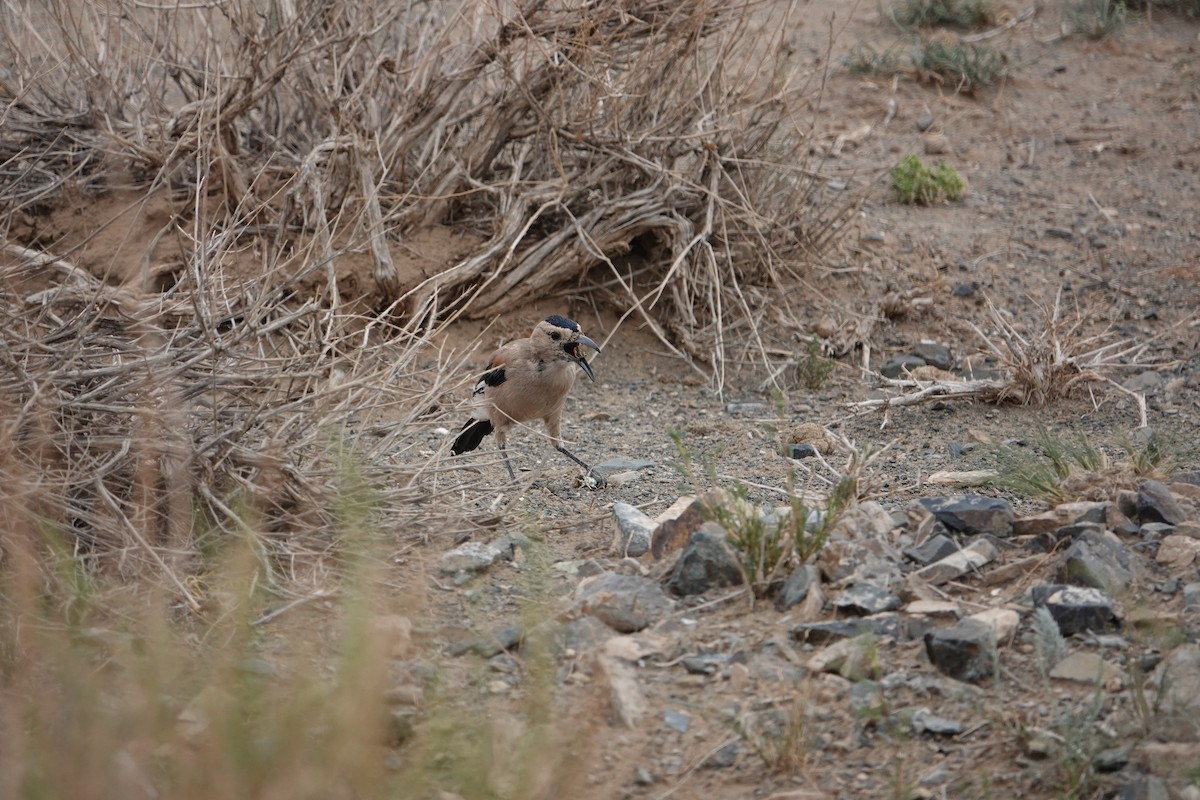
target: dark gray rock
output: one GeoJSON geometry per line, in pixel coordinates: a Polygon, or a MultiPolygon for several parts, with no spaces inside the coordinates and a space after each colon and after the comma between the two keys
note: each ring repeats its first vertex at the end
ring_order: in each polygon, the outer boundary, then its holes
{"type": "Polygon", "coordinates": [[[1089,531],[1075,541],[1065,552],[1058,571],[1058,579],[1067,584],[1101,589],[1111,594],[1128,587],[1133,578],[1128,554],[1120,543],[1106,538],[1102,533],[1089,531]]]}
{"type": "Polygon", "coordinates": [[[1060,584],[1044,584],[1032,587],[1031,594],[1035,607],[1045,607],[1057,623],[1062,634],[1068,636],[1086,631],[1101,632],[1119,628],[1120,624],[1114,613],[1112,598],[1103,590],[1087,587],[1068,586],[1060,584]]]}
{"type": "Polygon", "coordinates": [[[1137,519],[1141,522],[1161,522],[1173,525],[1178,525],[1186,520],[1186,516],[1168,489],[1161,482],[1150,480],[1141,483],[1138,488],[1136,505],[1137,519]]]}
{"type": "Polygon", "coordinates": [[[943,345],[932,342],[924,341],[912,349],[911,354],[923,360],[927,364],[943,370],[950,370],[954,363],[950,349],[943,345]]]}
{"type": "Polygon", "coordinates": [[[900,599],[883,588],[870,583],[857,583],[852,585],[838,595],[832,602],[837,609],[863,616],[871,615],[898,609],[902,603],[900,599]]]}
{"type": "Polygon", "coordinates": [[[1049,227],[1045,229],[1046,236],[1070,240],[1074,238],[1074,233],[1070,228],[1054,227],[1049,227]]]}
{"type": "Polygon", "coordinates": [[[979,534],[992,534],[999,537],[1008,537],[1012,531],[1014,516],[1013,508],[1009,502],[1003,499],[969,494],[949,497],[923,499],[918,501],[952,532],[970,535],[979,534]]]}
{"type": "Polygon", "coordinates": [[[683,712],[677,711],[673,709],[669,709],[664,712],[663,719],[666,726],[679,733],[687,733],[690,726],[690,716],[683,712]]]}
{"type": "Polygon", "coordinates": [[[491,544],[479,542],[469,541],[446,553],[440,558],[439,571],[444,574],[479,572],[485,570],[494,564],[502,555],[502,550],[491,544]]]}
{"type": "Polygon", "coordinates": [[[904,549],[903,554],[910,559],[921,565],[926,566],[942,559],[961,549],[959,544],[947,536],[939,534],[927,540],[921,545],[904,549]]]}
{"type": "Polygon", "coordinates": [[[1200,610],[1200,583],[1190,583],[1182,587],[1183,599],[1183,607],[1185,611],[1195,612],[1200,610]]]}
{"type": "Polygon", "coordinates": [[[1095,755],[1092,760],[1092,764],[1097,771],[1101,773],[1109,773],[1116,772],[1124,768],[1129,762],[1129,755],[1127,751],[1119,749],[1108,749],[1100,752],[1095,755]]]}
{"type": "Polygon", "coordinates": [[[765,414],[768,410],[767,404],[758,402],[734,402],[726,404],[725,409],[726,413],[732,415],[758,415],[765,414]]]}
{"type": "Polygon", "coordinates": [[[952,296],[959,297],[969,297],[974,295],[975,291],[975,286],[971,283],[959,283],[952,289],[952,296]]]}
{"type": "Polygon", "coordinates": [[[454,643],[448,649],[449,655],[458,656],[471,651],[484,658],[490,658],[498,654],[516,649],[524,639],[524,628],[520,623],[503,627],[491,632],[479,635],[467,640],[454,643]]]}
{"type": "Polygon", "coordinates": [[[935,119],[934,115],[926,113],[917,118],[916,125],[919,132],[924,132],[933,126],[935,119]]]}
{"type": "Polygon", "coordinates": [[[1155,776],[1141,776],[1128,783],[1122,788],[1117,796],[1118,800],[1171,800],[1166,783],[1162,778],[1155,776]]]}
{"type": "Polygon", "coordinates": [[[993,675],[995,663],[995,641],[993,627],[982,621],[968,618],[960,621],[954,625],[929,631],[924,636],[926,653],[930,661],[940,672],[958,680],[971,682],[985,679],[993,675]]]}
{"type": "Polygon", "coordinates": [[[807,596],[811,588],[819,585],[819,573],[815,566],[808,564],[802,564],[794,569],[777,595],[775,601],[776,608],[780,611],[785,611],[803,601],[807,596]]]}
{"type": "Polygon", "coordinates": [[[688,673],[699,675],[714,675],[731,660],[728,655],[716,653],[701,653],[696,655],[684,657],[681,662],[688,673]]]}
{"type": "Polygon", "coordinates": [[[921,635],[930,623],[922,619],[906,619],[894,614],[883,614],[852,620],[839,620],[798,624],[791,629],[791,637],[798,641],[819,644],[839,639],[851,638],[867,633],[880,637],[886,637],[899,641],[910,639],[921,635]]]}
{"type": "Polygon", "coordinates": [[[916,710],[911,716],[911,725],[914,732],[918,734],[925,733],[948,736],[961,734],[965,729],[963,723],[938,716],[932,713],[930,709],[922,707],[916,710]]]}
{"type": "Polygon", "coordinates": [[[880,373],[885,377],[894,379],[899,378],[906,372],[927,365],[927,362],[921,357],[909,354],[890,358],[880,369],[880,373]]]}
{"type": "Polygon", "coordinates": [[[667,587],[676,594],[683,596],[701,594],[709,589],[742,584],[743,578],[739,564],[729,543],[726,531],[717,523],[707,522],[693,533],[681,553],[675,567],[667,581],[667,587]]]}
{"type": "Polygon", "coordinates": [[[813,457],[818,453],[813,445],[806,443],[793,443],[786,446],[786,457],[794,459],[801,459],[813,457]]]}
{"type": "Polygon", "coordinates": [[[582,611],[620,632],[629,633],[642,630],[670,613],[674,607],[673,601],[667,597],[657,582],[649,578],[611,573],[607,573],[584,580],[577,588],[576,597],[582,611]]]}
{"type": "Polygon", "coordinates": [[[737,741],[733,741],[719,749],[711,755],[703,762],[703,766],[718,769],[731,767],[736,763],[737,758],[741,751],[741,746],[737,741]]]}
{"type": "Polygon", "coordinates": [[[614,457],[593,465],[592,470],[606,478],[622,472],[637,471],[654,467],[656,462],[646,459],[632,459],[620,457],[614,457]]]}

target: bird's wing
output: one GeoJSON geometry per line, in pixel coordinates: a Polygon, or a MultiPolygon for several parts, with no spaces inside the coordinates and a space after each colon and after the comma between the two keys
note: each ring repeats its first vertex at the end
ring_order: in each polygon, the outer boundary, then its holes
{"type": "Polygon", "coordinates": [[[473,396],[478,396],[484,394],[489,387],[495,387],[504,383],[506,379],[506,372],[503,366],[490,368],[482,374],[473,391],[473,396]]]}

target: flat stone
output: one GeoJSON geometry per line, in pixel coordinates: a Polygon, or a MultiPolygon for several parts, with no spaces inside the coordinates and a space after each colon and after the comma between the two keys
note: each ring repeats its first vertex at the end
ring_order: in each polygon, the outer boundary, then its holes
{"type": "Polygon", "coordinates": [[[798,624],[790,630],[792,638],[802,642],[821,643],[843,638],[851,638],[868,632],[877,637],[887,637],[900,641],[908,639],[915,635],[914,628],[909,626],[919,622],[918,620],[907,620],[895,614],[883,614],[873,617],[865,617],[853,620],[840,620],[798,624]]]}
{"type": "Polygon", "coordinates": [[[1169,490],[1161,482],[1150,480],[1142,482],[1138,488],[1136,504],[1137,517],[1140,522],[1162,522],[1173,525],[1177,525],[1185,520],[1186,516],[1169,490]]]}
{"type": "Polygon", "coordinates": [[[905,556],[919,564],[926,566],[949,556],[963,548],[956,542],[948,536],[937,534],[918,546],[906,548],[902,551],[905,556]]]}
{"type": "Polygon", "coordinates": [[[996,641],[1002,643],[1010,640],[1015,633],[1020,623],[1020,615],[1014,610],[1003,608],[993,608],[978,612],[967,618],[985,623],[991,627],[996,641]]]}
{"type": "Polygon", "coordinates": [[[960,722],[935,715],[927,708],[919,708],[912,714],[911,725],[914,732],[918,734],[927,733],[937,735],[951,736],[960,734],[965,730],[965,726],[960,722]]]}
{"type": "Polygon", "coordinates": [[[652,536],[657,524],[654,520],[635,506],[622,502],[613,503],[612,511],[617,524],[617,528],[612,547],[613,551],[622,555],[639,556],[649,551],[652,536]]]}
{"type": "Polygon", "coordinates": [[[728,655],[717,653],[702,653],[692,656],[684,657],[681,662],[688,673],[698,675],[714,675],[730,660],[728,655]]]}
{"type": "Polygon", "coordinates": [[[1168,535],[1161,540],[1155,559],[1159,565],[1172,570],[1181,570],[1190,567],[1196,560],[1197,556],[1200,552],[1200,539],[1195,539],[1187,536],[1175,535],[1168,535]]]}
{"type": "Polygon", "coordinates": [[[759,415],[764,414],[769,410],[766,404],[758,402],[734,402],[728,403],[725,407],[725,413],[732,415],[759,415]]]}
{"type": "Polygon", "coordinates": [[[1050,534],[1062,527],[1065,520],[1054,510],[1044,512],[1017,519],[1013,522],[1013,535],[1021,537],[1028,536],[1034,536],[1050,534]]]}
{"type": "Polygon", "coordinates": [[[938,585],[960,577],[993,561],[997,555],[996,547],[985,539],[979,539],[964,549],[959,550],[940,560],[918,570],[912,573],[918,578],[928,583],[938,585]]]}
{"type": "Polygon", "coordinates": [[[1011,504],[1003,499],[971,494],[957,496],[923,499],[918,502],[928,510],[951,531],[968,535],[983,534],[991,534],[1003,538],[1011,535],[1015,516],[1011,504]]]}
{"type": "Polygon", "coordinates": [[[958,680],[971,682],[985,679],[993,675],[995,656],[995,641],[992,627],[986,623],[978,620],[964,619],[952,626],[928,631],[924,637],[926,653],[930,661],[940,672],[958,680]]]}
{"type": "Polygon", "coordinates": [[[924,616],[947,616],[957,618],[961,616],[961,605],[952,601],[924,600],[916,600],[904,606],[903,611],[908,614],[924,616]]]}
{"type": "Polygon", "coordinates": [[[650,468],[655,466],[655,462],[647,459],[634,459],[619,457],[614,457],[598,463],[592,466],[592,470],[606,478],[612,475],[629,471],[638,471],[650,468]]]}
{"type": "Polygon", "coordinates": [[[868,583],[856,583],[846,589],[833,599],[832,604],[840,610],[864,616],[895,610],[899,608],[902,600],[881,587],[868,583]]]}
{"type": "Polygon", "coordinates": [[[739,585],[743,582],[742,572],[724,527],[712,522],[706,522],[691,536],[667,581],[667,587],[676,594],[683,596],[700,594],[714,588],[739,585]]]}
{"type": "Polygon", "coordinates": [[[518,623],[501,627],[491,632],[478,635],[466,640],[457,642],[451,645],[448,651],[451,656],[458,656],[471,651],[483,658],[490,658],[504,652],[515,650],[522,642],[525,634],[524,627],[518,623]]]}
{"type": "Polygon", "coordinates": [[[638,576],[605,573],[583,580],[576,591],[576,599],[584,613],[594,617],[615,630],[624,633],[639,631],[658,621],[673,611],[674,603],[654,580],[638,576]]]}
{"type": "Polygon", "coordinates": [[[494,564],[503,553],[500,549],[491,544],[479,542],[467,542],[442,555],[439,564],[439,571],[444,574],[453,574],[461,572],[476,572],[485,570],[494,564]]]}
{"type": "Polygon", "coordinates": [[[1031,593],[1035,607],[1045,607],[1058,624],[1061,633],[1066,636],[1087,631],[1101,632],[1118,628],[1120,623],[1115,616],[1112,598],[1105,592],[1097,588],[1067,586],[1060,584],[1044,584],[1032,587],[1031,593]]]}
{"type": "Polygon", "coordinates": [[[1114,666],[1108,663],[1097,653],[1085,652],[1077,652],[1069,655],[1054,665],[1049,674],[1051,678],[1093,685],[1107,685],[1115,679],[1121,679],[1121,672],[1114,666]]]}
{"type": "Polygon", "coordinates": [[[690,726],[690,718],[688,714],[673,709],[669,709],[664,712],[663,720],[667,727],[680,733],[687,733],[690,726]]]}

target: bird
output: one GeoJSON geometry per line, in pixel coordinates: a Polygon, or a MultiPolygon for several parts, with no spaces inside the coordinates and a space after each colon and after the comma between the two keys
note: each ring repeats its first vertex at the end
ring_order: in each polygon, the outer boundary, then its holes
{"type": "Polygon", "coordinates": [[[583,468],[599,489],[605,485],[604,478],[562,444],[561,421],[565,401],[575,381],[578,366],[593,383],[596,375],[580,348],[588,347],[600,353],[602,348],[582,332],[578,323],[561,315],[552,315],[536,324],[529,337],[506,343],[493,353],[472,394],[473,411],[451,446],[451,453],[457,455],[477,449],[486,436],[494,432],[510,478],[515,484],[516,478],[506,450],[508,432],[517,424],[541,418],[556,449],[583,468]]]}

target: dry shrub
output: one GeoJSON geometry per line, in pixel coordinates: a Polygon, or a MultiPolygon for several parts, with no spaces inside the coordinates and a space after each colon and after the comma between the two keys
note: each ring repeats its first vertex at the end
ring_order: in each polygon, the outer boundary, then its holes
{"type": "Polygon", "coordinates": [[[75,0],[46,4],[0,0],[6,22],[0,33],[0,324],[2,465],[13,516],[30,535],[59,534],[71,552],[162,570],[191,606],[199,601],[186,579],[210,536],[253,536],[267,572],[297,553],[323,552],[332,545],[340,477],[351,462],[390,511],[439,496],[417,422],[437,408],[447,375],[466,375],[446,357],[425,357],[430,336],[461,315],[484,317],[560,291],[587,295],[637,313],[680,353],[701,354],[716,382],[723,380],[726,348],[750,340],[766,353],[760,323],[794,318],[788,292],[807,261],[827,247],[851,208],[817,202],[820,181],[797,113],[815,107],[823,75],[793,70],[782,21],[741,0],[477,3],[331,3],[286,0],[154,5],[130,0],[75,0]],[[141,197],[144,247],[112,251],[106,264],[88,248],[106,224],[73,239],[45,222],[48,211],[118,189],[141,197]],[[480,243],[453,265],[429,264],[409,246],[427,231],[448,228],[475,232],[480,243]],[[365,261],[374,285],[353,281],[365,261]],[[390,467],[399,458],[412,467],[398,479],[390,467]]]}
{"type": "Polygon", "coordinates": [[[354,250],[369,253],[375,269],[374,302],[394,309],[408,329],[460,312],[483,318],[559,291],[594,293],[643,314],[652,327],[690,354],[722,362],[730,330],[749,337],[770,305],[788,306],[786,288],[800,267],[828,245],[849,209],[845,201],[816,203],[821,182],[809,163],[806,121],[823,75],[797,71],[784,38],[789,24],[742,0],[583,2],[335,4],[304,2],[189,4],[174,10],[126,0],[72,1],[40,8],[3,0],[13,22],[0,37],[0,53],[14,66],[0,88],[14,135],[0,144],[0,179],[14,188],[8,210],[36,207],[69,185],[94,192],[126,170],[148,187],[171,188],[176,198],[175,226],[195,235],[187,258],[199,259],[204,237],[216,234],[268,246],[262,266],[325,265],[333,294],[338,260],[354,250]],[[458,262],[427,274],[398,266],[406,239],[424,228],[443,224],[478,230],[487,241],[458,262]]]}

